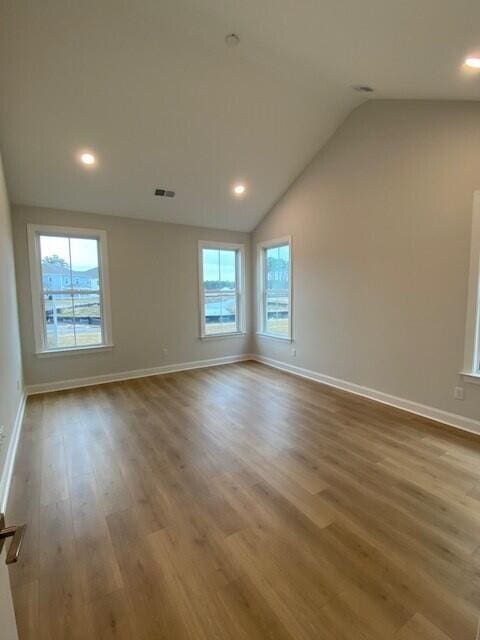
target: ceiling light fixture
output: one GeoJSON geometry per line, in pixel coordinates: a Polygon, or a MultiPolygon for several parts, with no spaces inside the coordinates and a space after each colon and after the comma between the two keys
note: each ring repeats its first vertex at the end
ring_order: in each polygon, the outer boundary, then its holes
{"type": "Polygon", "coordinates": [[[86,165],[92,165],[96,163],[96,159],[94,155],[86,152],[87,153],[82,153],[80,157],[81,162],[86,165]]]}
{"type": "Polygon", "coordinates": [[[471,68],[480,69],[480,57],[469,57],[465,59],[464,64],[469,67],[471,68]]]}
{"type": "Polygon", "coordinates": [[[244,194],[246,190],[246,189],[245,185],[241,184],[238,184],[234,186],[233,190],[235,194],[235,195],[240,196],[244,194]]]}

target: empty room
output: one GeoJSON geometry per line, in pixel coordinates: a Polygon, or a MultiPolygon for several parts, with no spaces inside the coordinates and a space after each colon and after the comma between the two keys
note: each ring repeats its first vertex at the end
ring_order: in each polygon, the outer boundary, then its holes
{"type": "Polygon", "coordinates": [[[461,0],[0,0],[0,639],[9,640],[480,640],[480,2],[461,0]]]}

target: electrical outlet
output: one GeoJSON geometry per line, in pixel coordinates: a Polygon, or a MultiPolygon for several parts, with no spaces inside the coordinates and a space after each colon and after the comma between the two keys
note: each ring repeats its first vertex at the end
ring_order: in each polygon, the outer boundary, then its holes
{"type": "Polygon", "coordinates": [[[167,357],[168,355],[168,348],[164,347],[162,350],[163,357],[167,357]]]}
{"type": "Polygon", "coordinates": [[[20,380],[18,380],[17,379],[16,384],[17,391],[20,390],[20,380]]]}
{"type": "Polygon", "coordinates": [[[5,429],[4,425],[1,425],[0,428],[0,452],[3,448],[4,444],[6,438],[5,429]]]}
{"type": "Polygon", "coordinates": [[[294,357],[296,357],[296,348],[292,348],[291,351],[291,355],[294,357]]]}
{"type": "Polygon", "coordinates": [[[454,395],[455,399],[460,400],[464,400],[464,388],[459,386],[458,386],[454,388],[454,395]]]}

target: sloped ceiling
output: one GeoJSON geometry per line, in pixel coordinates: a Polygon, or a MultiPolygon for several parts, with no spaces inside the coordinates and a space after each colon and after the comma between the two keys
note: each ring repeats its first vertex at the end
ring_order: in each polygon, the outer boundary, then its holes
{"type": "Polygon", "coordinates": [[[254,0],[1,0],[0,33],[0,140],[11,200],[18,203],[239,230],[252,230],[334,130],[364,97],[351,89],[355,83],[375,86],[374,98],[480,99],[480,74],[461,68],[464,56],[480,52],[480,2],[462,0],[254,0]],[[76,160],[80,150],[92,150],[98,157],[98,166],[88,170],[76,160]],[[239,180],[248,184],[247,194],[239,200],[232,196],[231,186],[239,180]],[[162,199],[152,195],[156,186],[176,190],[175,199],[162,199]],[[238,47],[227,48],[223,38],[232,31],[242,38],[238,47]]]}

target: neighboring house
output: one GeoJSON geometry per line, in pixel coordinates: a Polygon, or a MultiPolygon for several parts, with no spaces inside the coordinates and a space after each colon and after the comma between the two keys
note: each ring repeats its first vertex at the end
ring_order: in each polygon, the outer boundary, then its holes
{"type": "Polygon", "coordinates": [[[98,267],[83,271],[72,271],[67,267],[61,265],[48,263],[42,263],[42,274],[43,286],[45,290],[56,291],[60,291],[64,289],[87,289],[98,290],[99,286],[99,276],[98,267]]]}

